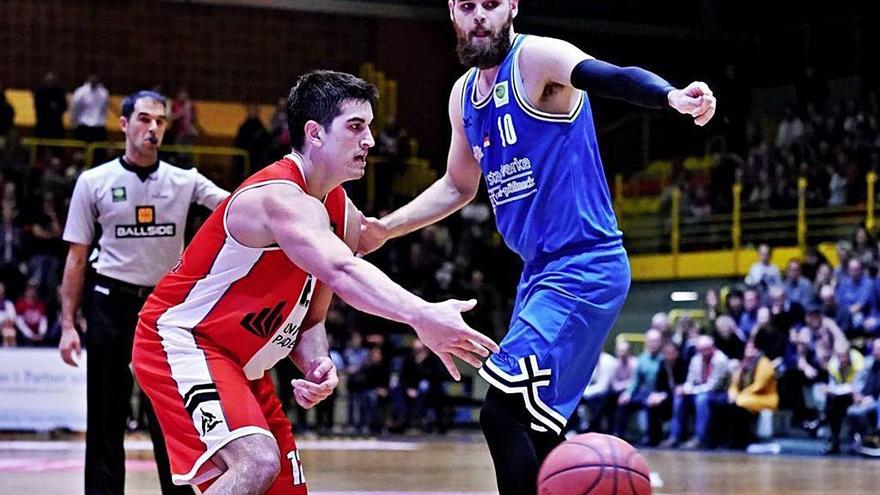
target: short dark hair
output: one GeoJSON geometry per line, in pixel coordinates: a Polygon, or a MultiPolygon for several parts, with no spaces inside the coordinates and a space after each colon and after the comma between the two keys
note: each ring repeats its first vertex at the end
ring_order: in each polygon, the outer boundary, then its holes
{"type": "Polygon", "coordinates": [[[291,144],[294,149],[301,150],[305,140],[304,125],[309,121],[316,121],[327,129],[332,122],[341,112],[341,103],[350,99],[375,103],[378,98],[378,90],[374,85],[351,74],[325,70],[316,70],[300,76],[292,88],[286,101],[287,119],[289,128],[291,144]]]}
{"type": "Polygon", "coordinates": [[[151,99],[160,103],[164,106],[166,105],[166,101],[165,97],[155,91],[147,90],[140,90],[125,97],[122,103],[121,110],[121,115],[126,118],[130,118],[134,110],[135,105],[137,101],[143,98],[151,99]]]}

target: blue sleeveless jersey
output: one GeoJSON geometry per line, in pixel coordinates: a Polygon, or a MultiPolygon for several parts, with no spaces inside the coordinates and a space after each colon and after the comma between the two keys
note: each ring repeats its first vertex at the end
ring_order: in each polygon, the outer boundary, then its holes
{"type": "Polygon", "coordinates": [[[508,246],[527,262],[553,254],[581,248],[620,246],[622,235],[618,228],[605,175],[600,157],[587,93],[579,92],[578,103],[568,115],[543,113],[530,105],[524,90],[518,66],[518,54],[526,36],[518,34],[509,52],[499,69],[491,93],[480,98],[477,92],[479,69],[472,69],[466,76],[462,98],[462,113],[465,132],[473,153],[483,171],[498,228],[508,246]]]}

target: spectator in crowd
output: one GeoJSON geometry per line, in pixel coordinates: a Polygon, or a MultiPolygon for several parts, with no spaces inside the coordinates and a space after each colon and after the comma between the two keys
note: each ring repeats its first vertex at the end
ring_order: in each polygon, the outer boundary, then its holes
{"type": "Polygon", "coordinates": [[[838,261],[838,266],[835,268],[834,273],[833,280],[838,281],[845,277],[847,274],[848,261],[853,257],[852,244],[848,241],[842,240],[835,243],[835,250],[838,261]]]}
{"type": "MultiPolygon", "coordinates": [[[[337,394],[335,393],[315,406],[316,425],[317,433],[325,436],[331,434],[334,428],[337,394]]],[[[328,331],[329,356],[337,370],[345,370],[345,364],[341,349],[339,349],[335,339],[334,334],[328,331]]]]}
{"type": "Polygon", "coordinates": [[[783,285],[785,292],[786,301],[790,303],[795,303],[804,308],[814,300],[813,291],[813,287],[810,281],[802,275],[802,268],[799,260],[793,259],[788,262],[783,285]]]}
{"type": "Polygon", "coordinates": [[[236,138],[234,143],[235,147],[246,150],[248,153],[251,170],[244,170],[243,164],[239,163],[239,179],[249,175],[259,167],[267,163],[271,163],[268,154],[272,139],[268,131],[260,118],[259,110],[259,106],[255,104],[249,104],[246,108],[246,118],[239,127],[236,138]]]}
{"type": "MultiPolygon", "coordinates": [[[[812,285],[812,289],[815,301],[817,299],[821,300],[821,287],[826,286],[832,287],[834,284],[834,271],[828,263],[822,263],[817,268],[812,285]]],[[[833,294],[833,288],[832,290],[832,296],[833,294]]]]}
{"type": "Polygon", "coordinates": [[[14,198],[4,199],[0,208],[0,239],[0,266],[4,267],[0,269],[0,273],[6,277],[9,272],[18,270],[18,265],[21,260],[22,248],[22,239],[21,230],[16,221],[16,217],[17,213],[14,198]]]}
{"type": "Polygon", "coordinates": [[[50,196],[46,196],[42,198],[40,212],[35,214],[26,228],[30,235],[29,243],[31,256],[28,264],[30,277],[38,284],[39,297],[43,300],[47,300],[52,296],[55,289],[59,284],[60,254],[64,248],[61,238],[63,231],[54,203],[54,199],[50,196]]]}
{"type": "Polygon", "coordinates": [[[348,427],[357,434],[369,427],[369,409],[371,401],[367,388],[367,378],[364,370],[369,360],[369,350],[363,346],[363,339],[361,333],[353,332],[350,337],[348,345],[343,354],[346,365],[345,372],[348,378],[347,382],[348,400],[348,427]]]}
{"type": "Polygon", "coordinates": [[[792,301],[787,300],[784,287],[779,285],[769,287],[767,294],[768,305],[771,315],[778,327],[786,333],[791,329],[803,325],[804,321],[804,306],[792,301]]]}
{"type": "Polygon", "coordinates": [[[754,441],[754,427],[758,413],[763,410],[777,410],[779,403],[776,378],[774,367],[770,360],[761,353],[751,341],[746,344],[743,358],[738,369],[734,372],[728,392],[728,397],[731,404],[730,412],[731,426],[729,431],[732,448],[743,448],[754,441]]]}
{"type": "Polygon", "coordinates": [[[815,281],[817,272],[820,265],[829,265],[828,259],[814,246],[808,246],[805,255],[801,268],[802,268],[802,275],[812,282],[815,281]]]}
{"type": "Polygon", "coordinates": [[[278,99],[276,110],[270,121],[269,130],[272,140],[272,153],[275,157],[279,157],[289,151],[291,147],[290,142],[290,135],[288,126],[286,106],[286,100],[283,96],[278,99]]]}
{"type": "Polygon", "coordinates": [[[107,140],[106,120],[109,103],[109,93],[107,89],[101,82],[99,76],[96,72],[92,72],[84,84],[76,89],[73,94],[71,104],[71,120],[74,126],[74,138],[80,140],[88,142],[103,141],[107,140]]]}
{"type": "Polygon", "coordinates": [[[860,335],[864,328],[865,319],[869,314],[874,293],[874,286],[872,281],[864,272],[863,264],[859,258],[854,257],[847,262],[847,275],[838,280],[835,297],[839,306],[838,323],[847,335],[853,336],[860,335]]]}
{"type": "Polygon", "coordinates": [[[663,359],[656,380],[655,390],[649,394],[645,402],[648,416],[648,445],[655,446],[659,444],[662,439],[662,427],[664,422],[670,420],[672,416],[674,397],[680,392],[687,378],[688,364],[680,355],[679,348],[672,342],[665,342],[662,349],[663,359]]]}
{"type": "Polygon", "coordinates": [[[50,71],[45,74],[41,84],[34,91],[34,104],[36,119],[34,130],[34,136],[38,138],[59,139],[64,138],[63,114],[68,110],[67,94],[64,88],[60,85],[54,72],[50,71]]]}
{"type": "Polygon", "coordinates": [[[875,338],[872,343],[872,354],[865,362],[862,376],[858,377],[856,389],[853,395],[853,405],[849,407],[847,414],[849,425],[855,436],[858,450],[863,453],[880,455],[880,413],[880,338],[875,338]]]}
{"type": "Polygon", "coordinates": [[[663,312],[658,312],[653,315],[651,321],[650,329],[654,329],[660,332],[661,338],[666,339],[671,338],[672,334],[672,330],[667,313],[663,312]]]}
{"type": "Polygon", "coordinates": [[[45,303],[38,298],[38,283],[32,279],[28,284],[23,295],[16,303],[16,327],[19,332],[19,346],[43,346],[54,345],[48,341],[48,323],[45,303]]]}
{"type": "Polygon", "coordinates": [[[650,329],[645,333],[645,349],[638,357],[632,378],[628,385],[619,395],[617,400],[618,408],[615,417],[615,435],[622,438],[626,438],[630,417],[632,413],[643,408],[648,397],[655,389],[656,379],[662,359],[661,349],[662,343],[662,335],[658,330],[650,329]]]}
{"type": "Polygon", "coordinates": [[[2,173],[4,179],[12,181],[12,184],[23,184],[30,168],[30,155],[27,148],[21,143],[21,135],[18,129],[14,127],[9,130],[5,144],[0,150],[0,173],[2,173]]]}
{"type": "Polygon", "coordinates": [[[725,313],[738,322],[741,321],[744,310],[744,302],[743,300],[744,296],[743,292],[737,289],[731,289],[726,296],[725,307],[725,313]]]}
{"type": "Polygon", "coordinates": [[[769,307],[763,307],[759,309],[758,323],[751,337],[759,351],[772,360],[780,359],[785,353],[788,344],[789,336],[789,328],[784,327],[785,320],[773,317],[769,307]]]}
{"type": "Polygon", "coordinates": [[[384,358],[382,347],[377,345],[370,348],[368,361],[362,370],[365,378],[364,383],[366,391],[365,411],[366,415],[362,418],[365,429],[360,432],[364,434],[371,433],[377,436],[385,426],[385,403],[388,399],[391,374],[391,370],[384,358]]]}
{"type": "Polygon", "coordinates": [[[729,373],[729,360],[724,354],[716,349],[712,336],[701,336],[697,343],[697,354],[690,360],[687,379],[675,397],[669,438],[663,442],[663,446],[676,446],[683,440],[690,411],[694,411],[696,425],[694,437],[684,444],[684,448],[710,447],[710,427],[712,416],[718,405],[726,404],[729,373]]]}
{"type": "Polygon", "coordinates": [[[828,365],[829,378],[826,403],[826,416],[831,433],[828,446],[823,452],[827,454],[837,454],[841,452],[841,433],[843,421],[849,408],[853,405],[856,388],[856,379],[865,367],[864,358],[859,352],[845,344],[836,347],[828,365]]]}
{"type": "Polygon", "coordinates": [[[584,391],[581,401],[576,411],[575,424],[570,426],[579,433],[589,432],[608,433],[612,431],[613,414],[617,404],[612,400],[611,383],[616,366],[616,358],[607,352],[602,352],[591,377],[590,382],[584,391]]]}
{"type": "Polygon", "coordinates": [[[16,313],[14,304],[7,298],[6,291],[6,287],[4,283],[0,282],[0,335],[2,335],[2,347],[16,347],[16,313]]]}
{"type": "Polygon", "coordinates": [[[819,288],[818,293],[821,310],[824,315],[835,319],[836,323],[838,320],[838,316],[840,312],[840,307],[838,304],[836,297],[836,292],[833,284],[828,284],[819,288]]]}
{"type": "Polygon", "coordinates": [[[425,434],[435,428],[441,433],[445,433],[448,429],[450,421],[446,393],[443,387],[445,371],[442,364],[437,357],[430,352],[420,340],[413,341],[411,354],[405,359],[399,375],[399,385],[394,392],[397,409],[396,424],[388,430],[401,433],[411,426],[419,427],[425,434]]]}
{"type": "Polygon", "coordinates": [[[716,347],[727,356],[731,359],[742,359],[745,346],[746,337],[736,323],[730,316],[722,315],[715,320],[715,329],[713,336],[716,347]]]}
{"type": "Polygon", "coordinates": [[[745,337],[751,335],[757,323],[757,317],[758,311],[761,306],[760,293],[755,289],[747,289],[743,294],[742,301],[743,311],[735,322],[745,337]]]}
{"type": "Polygon", "coordinates": [[[805,131],[805,127],[804,123],[797,113],[793,106],[789,105],[785,108],[783,117],[779,125],[775,144],[778,149],[785,149],[794,144],[799,144],[804,137],[805,131]]]}
{"type": "Polygon", "coordinates": [[[872,266],[878,259],[877,247],[876,242],[870,234],[864,225],[860,225],[854,232],[852,242],[852,255],[860,260],[864,266],[872,266]]]}
{"type": "Polygon", "coordinates": [[[0,137],[6,137],[14,125],[15,110],[7,99],[5,89],[1,83],[0,86],[0,137]]]}
{"type": "Polygon", "coordinates": [[[771,263],[772,251],[768,244],[763,243],[758,246],[758,261],[752,264],[745,279],[745,283],[751,287],[756,287],[763,290],[772,285],[780,284],[781,280],[780,271],[776,266],[771,263]]]}
{"type": "Polygon", "coordinates": [[[717,290],[711,288],[706,291],[704,298],[704,307],[706,314],[706,319],[712,321],[713,321],[718,317],[721,312],[719,295],[717,290]]]}
{"type": "Polygon", "coordinates": [[[194,143],[196,138],[199,134],[199,128],[196,111],[195,104],[190,98],[188,91],[185,87],[181,87],[178,92],[176,97],[171,104],[171,120],[170,135],[172,144],[185,145],[189,145],[194,143]]]}

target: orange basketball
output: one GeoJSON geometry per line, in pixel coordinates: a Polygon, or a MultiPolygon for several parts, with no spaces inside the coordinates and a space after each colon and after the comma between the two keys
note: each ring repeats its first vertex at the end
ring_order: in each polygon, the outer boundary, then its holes
{"type": "Polygon", "coordinates": [[[538,474],[538,495],[648,495],[652,493],[648,466],[645,460],[634,447],[619,438],[603,434],[589,433],[576,436],[556,447],[545,460],[538,474]]]}

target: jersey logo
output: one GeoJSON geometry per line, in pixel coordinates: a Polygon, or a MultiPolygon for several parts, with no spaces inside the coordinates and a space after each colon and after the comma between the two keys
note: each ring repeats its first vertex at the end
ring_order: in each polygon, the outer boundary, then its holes
{"type": "Polygon", "coordinates": [[[497,84],[496,83],[493,93],[493,98],[496,108],[501,107],[508,104],[509,100],[508,81],[503,81],[497,84]]]}
{"type": "Polygon", "coordinates": [[[287,301],[281,301],[272,308],[267,307],[255,313],[248,313],[242,320],[240,324],[244,329],[261,338],[268,338],[280,324],[283,319],[281,312],[287,301]]]}
{"type": "Polygon", "coordinates": [[[201,412],[202,419],[201,423],[202,427],[202,436],[206,435],[224,421],[218,419],[211,413],[202,409],[201,412]]]}
{"type": "Polygon", "coordinates": [[[125,187],[113,187],[111,190],[112,201],[115,203],[118,202],[124,202],[127,198],[126,191],[125,187]]]}
{"type": "MultiPolygon", "coordinates": [[[[155,206],[151,205],[139,205],[135,207],[135,225],[117,225],[115,228],[116,238],[134,238],[157,237],[173,237],[176,233],[176,227],[175,223],[156,224],[156,217],[155,206]]],[[[125,195],[124,188],[119,188],[123,190],[123,199],[125,195]]],[[[114,201],[116,201],[115,196],[114,192],[114,201]]]]}

